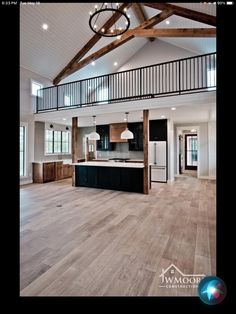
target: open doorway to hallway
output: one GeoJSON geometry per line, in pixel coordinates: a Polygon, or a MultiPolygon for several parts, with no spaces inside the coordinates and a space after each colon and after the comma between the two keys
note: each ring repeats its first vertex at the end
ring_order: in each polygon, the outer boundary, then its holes
{"type": "Polygon", "coordinates": [[[198,138],[197,134],[192,134],[185,134],[184,139],[185,139],[184,144],[184,153],[185,151],[184,158],[184,166],[183,174],[190,176],[197,177],[198,156],[198,138]]]}
{"type": "Polygon", "coordinates": [[[178,137],[178,169],[179,175],[195,177],[197,177],[198,169],[198,136],[197,129],[195,128],[187,129],[189,128],[181,128],[181,130],[179,130],[178,137]]]}

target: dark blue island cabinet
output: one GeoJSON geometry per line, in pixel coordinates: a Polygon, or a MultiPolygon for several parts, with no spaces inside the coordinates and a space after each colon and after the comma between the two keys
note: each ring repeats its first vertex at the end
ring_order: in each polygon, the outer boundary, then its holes
{"type": "Polygon", "coordinates": [[[143,193],[143,168],[137,168],[100,166],[75,165],[75,172],[76,176],[75,185],[78,186],[116,190],[143,193]]]}

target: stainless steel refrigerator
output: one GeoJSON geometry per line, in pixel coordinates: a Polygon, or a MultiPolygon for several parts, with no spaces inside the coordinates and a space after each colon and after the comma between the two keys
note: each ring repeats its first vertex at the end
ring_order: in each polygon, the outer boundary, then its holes
{"type": "Polygon", "coordinates": [[[151,171],[151,181],[154,182],[167,182],[167,142],[165,141],[156,141],[154,142],[149,142],[149,163],[151,171]]]}

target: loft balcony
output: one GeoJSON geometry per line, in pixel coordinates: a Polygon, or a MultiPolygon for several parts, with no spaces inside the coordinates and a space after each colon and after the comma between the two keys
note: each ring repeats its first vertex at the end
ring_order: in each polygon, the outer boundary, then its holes
{"type": "Polygon", "coordinates": [[[36,105],[36,113],[87,107],[104,104],[109,104],[128,101],[154,98],[167,96],[171,96],[216,90],[216,53],[210,53],[171,61],[123,71],[104,75],[50,87],[45,88],[38,90],[36,105]]]}

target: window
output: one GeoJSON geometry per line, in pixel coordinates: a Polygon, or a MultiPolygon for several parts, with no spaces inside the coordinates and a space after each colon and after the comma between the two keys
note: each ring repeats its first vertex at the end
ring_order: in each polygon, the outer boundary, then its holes
{"type": "Polygon", "coordinates": [[[45,152],[46,154],[50,154],[53,153],[53,131],[51,130],[45,130],[45,152]]]}
{"type": "Polygon", "coordinates": [[[38,90],[43,88],[43,85],[37,82],[32,80],[31,85],[31,93],[33,96],[37,96],[37,92],[38,90]]]}
{"type": "Polygon", "coordinates": [[[70,153],[71,141],[71,133],[69,132],[62,132],[62,153],[70,153]]]}
{"type": "Polygon", "coordinates": [[[70,96],[65,95],[64,98],[64,106],[70,106],[71,105],[70,96]]]}
{"type": "Polygon", "coordinates": [[[185,135],[185,169],[194,170],[198,169],[197,168],[198,162],[198,148],[197,135],[195,134],[191,135],[185,135]]]}
{"type": "Polygon", "coordinates": [[[70,154],[71,150],[71,132],[61,131],[45,130],[45,154],[60,154],[64,153],[66,154],[70,154]]]}
{"type": "Polygon", "coordinates": [[[54,144],[53,142],[54,153],[61,153],[61,131],[53,131],[54,133],[54,144]]]}
{"type": "Polygon", "coordinates": [[[216,69],[211,69],[213,70],[208,70],[207,73],[207,84],[208,90],[216,90],[216,69]]]}
{"type": "Polygon", "coordinates": [[[20,175],[21,177],[26,175],[25,172],[25,128],[24,126],[20,126],[20,130],[19,130],[20,132],[19,137],[20,135],[19,141],[20,139],[20,157],[19,155],[20,159],[20,175]]]}

